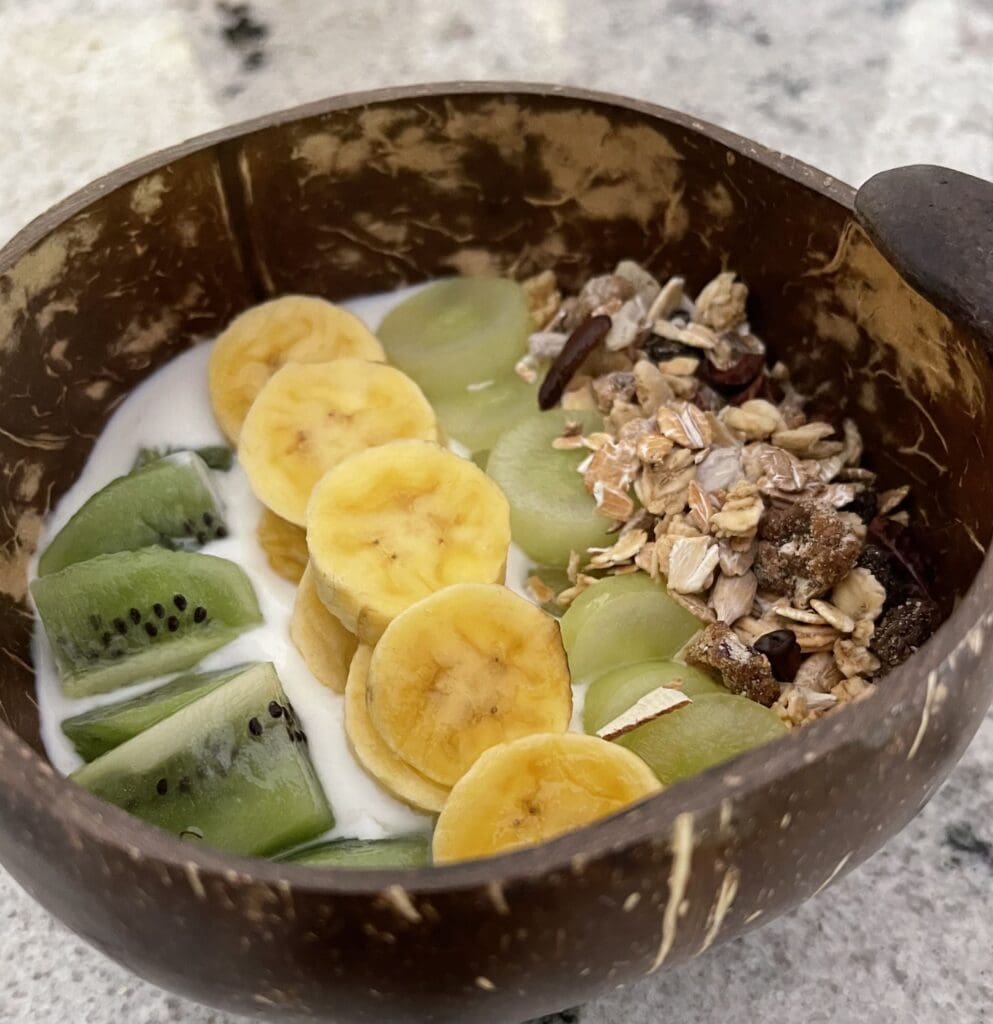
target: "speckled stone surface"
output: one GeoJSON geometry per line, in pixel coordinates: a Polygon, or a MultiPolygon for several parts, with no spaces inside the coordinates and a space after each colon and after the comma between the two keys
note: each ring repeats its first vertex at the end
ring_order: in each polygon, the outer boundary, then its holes
{"type": "MultiPolygon", "coordinates": [[[[800,157],[855,185],[880,168],[911,162],[940,162],[993,179],[993,9],[987,0],[836,0],[790,5],[752,0],[598,0],[580,5],[562,0],[509,0],[491,5],[422,0],[256,0],[246,7],[185,0],[25,0],[0,5],[0,110],[7,133],[0,151],[0,236],[5,238],[55,200],[95,176],[152,149],[257,113],[343,91],[425,80],[496,77],[556,81],[612,90],[687,110],[800,157]]],[[[582,1024],[761,1021],[765,1024],[993,1022],[993,716],[950,779],[911,826],[872,860],[796,912],[694,962],[578,1010],[582,1024]]],[[[102,958],[46,916],[0,869],[0,1022],[40,1024],[227,1024],[235,1019],[164,994],[102,958]]]]}

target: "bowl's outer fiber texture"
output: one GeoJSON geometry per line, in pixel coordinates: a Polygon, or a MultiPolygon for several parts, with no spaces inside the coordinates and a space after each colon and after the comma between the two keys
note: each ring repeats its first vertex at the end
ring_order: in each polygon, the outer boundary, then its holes
{"type": "Polygon", "coordinates": [[[149,979],[210,1004],[274,1020],[491,1022],[524,1018],[575,1003],[701,952],[794,906],[867,857],[918,812],[960,755],[990,702],[991,567],[983,561],[993,525],[993,481],[988,460],[992,375],[974,328],[941,312],[906,285],[852,216],[852,191],[822,174],[718,129],[649,105],[577,91],[534,86],[466,85],[402,89],[323,102],[197,140],[130,166],[89,187],[29,226],[0,256],[0,860],[41,903],[94,945],[149,979]],[[325,871],[228,857],[152,830],[58,777],[43,758],[33,693],[26,572],[44,514],[76,476],[109,413],[130,388],[182,349],[212,335],[245,306],[280,291],[312,292],[336,299],[454,272],[527,274],[552,265],[568,287],[626,257],[638,258],[659,275],[684,272],[693,291],[723,267],[737,270],[751,287],[753,326],[825,406],[857,416],[883,486],[912,482],[938,596],[950,617],[935,637],[863,702],[578,833],[492,861],[395,873],[325,871]]]}

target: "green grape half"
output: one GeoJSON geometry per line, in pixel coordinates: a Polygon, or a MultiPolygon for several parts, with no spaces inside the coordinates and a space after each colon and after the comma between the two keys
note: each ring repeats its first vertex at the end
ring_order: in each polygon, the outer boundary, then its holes
{"type": "Polygon", "coordinates": [[[608,577],[587,588],[572,604],[561,619],[562,638],[567,652],[573,680],[579,682],[595,679],[612,669],[641,662],[670,660],[701,627],[701,623],[668,595],[663,585],[655,582],[645,573],[608,577]]]}
{"type": "Polygon", "coordinates": [[[464,389],[460,392],[435,398],[432,403],[439,421],[446,434],[466,447],[473,453],[490,449],[500,436],[521,421],[537,412],[537,384],[527,384],[512,371],[506,375],[485,386],[464,389]]]}
{"type": "Polygon", "coordinates": [[[694,699],[704,694],[727,693],[726,689],[701,669],[670,661],[652,661],[616,668],[595,679],[590,685],[586,693],[583,711],[583,724],[585,732],[592,734],[622,714],[647,694],[663,686],[671,686],[674,680],[682,681],[681,692],[694,699]]]}
{"type": "Polygon", "coordinates": [[[462,393],[468,386],[506,377],[526,349],[528,336],[533,327],[524,292],[518,283],[506,279],[465,277],[442,281],[429,285],[392,309],[380,324],[377,335],[385,349],[390,362],[414,379],[431,400],[462,393]]]}
{"type": "Polygon", "coordinates": [[[588,547],[607,547],[617,538],[607,532],[611,521],[597,512],[593,498],[587,491],[577,466],[589,454],[585,449],[561,450],[552,447],[552,441],[561,434],[566,422],[579,421],[586,433],[601,429],[603,420],[595,411],[555,409],[528,417],[502,435],[492,449],[487,464],[487,472],[504,492],[510,505],[512,538],[535,562],[550,566],[567,566],[571,551],[585,552],[588,547]]]}
{"type": "Polygon", "coordinates": [[[750,749],[785,735],[788,729],[774,711],[744,697],[728,694],[704,694],[693,699],[693,703],[639,727],[616,741],[639,755],[652,769],[662,783],[666,785],[697,774],[712,766],[728,760],[750,749]]]}

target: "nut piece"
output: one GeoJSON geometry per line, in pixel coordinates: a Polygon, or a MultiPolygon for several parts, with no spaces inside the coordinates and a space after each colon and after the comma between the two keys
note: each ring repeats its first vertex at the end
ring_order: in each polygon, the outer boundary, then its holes
{"type": "Polygon", "coordinates": [[[719,274],[702,289],[697,298],[694,309],[694,320],[711,328],[720,333],[730,330],[745,321],[748,290],[744,284],[736,281],[734,272],[724,272],[719,274]]]}
{"type": "Polygon", "coordinates": [[[684,653],[687,663],[706,666],[718,670],[722,675],[725,684],[732,693],[741,694],[769,707],[778,699],[781,689],[773,677],[771,666],[767,657],[754,651],[742,642],[726,623],[717,622],[707,626],[690,642],[684,653]]]}
{"type": "Polygon", "coordinates": [[[847,678],[859,676],[864,677],[870,677],[878,672],[881,663],[869,650],[856,644],[852,640],[840,639],[834,644],[834,659],[841,673],[847,678]]]}
{"type": "MultiPolygon", "coordinates": [[[[855,563],[861,549],[861,542],[845,520],[829,506],[805,496],[787,509],[771,509],[761,526],[755,565],[755,571],[761,588],[778,594],[791,594],[793,603],[800,608],[806,607],[811,599],[827,592],[844,578],[855,563]]],[[[834,603],[850,614],[836,599],[834,603]]]]}
{"type": "Polygon", "coordinates": [[[596,735],[605,740],[613,740],[651,721],[692,703],[691,699],[673,686],[657,688],[645,695],[623,713],[597,730],[596,735]]]}
{"type": "Polygon", "coordinates": [[[537,329],[542,330],[555,318],[563,298],[557,288],[556,275],[552,270],[545,270],[521,282],[529,312],[537,329]]]}
{"type": "Polygon", "coordinates": [[[718,577],[710,596],[710,603],[718,619],[732,626],[739,618],[751,613],[757,589],[757,581],[753,573],[749,571],[742,575],[730,576],[723,573],[718,577]]]}

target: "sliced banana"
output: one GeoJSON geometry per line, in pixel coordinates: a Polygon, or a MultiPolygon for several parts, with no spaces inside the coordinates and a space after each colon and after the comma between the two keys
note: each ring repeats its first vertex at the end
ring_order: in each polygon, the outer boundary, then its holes
{"type": "Polygon", "coordinates": [[[291,639],[314,676],[325,686],[339,693],[344,693],[350,664],[358,645],[357,638],[324,606],[315,589],[311,572],[308,568],[304,573],[297,592],[290,624],[291,639]]]}
{"type": "Polygon", "coordinates": [[[323,299],[311,296],[288,295],[254,306],[236,317],[216,341],[211,352],[208,371],[210,395],[216,419],[229,440],[236,442],[246,415],[257,394],[276,370],[286,363],[321,363],[343,357],[356,357],[375,362],[385,362],[385,354],[379,342],[358,317],[323,299]]]}
{"type": "Polygon", "coordinates": [[[528,736],[487,750],[454,786],[438,820],[433,839],[433,860],[435,864],[485,857],[549,839],[614,813],[662,788],[649,767],[631,751],[595,737],[570,733],[528,736]]]}
{"type": "Polygon", "coordinates": [[[366,643],[375,643],[393,618],[413,603],[446,586],[461,582],[502,582],[510,540],[509,506],[501,491],[476,464],[427,441],[396,441],[353,455],[325,475],[314,490],[308,509],[307,543],[318,589],[327,606],[366,643]]]}
{"type": "Polygon", "coordinates": [[[320,364],[289,363],[278,370],[261,389],[243,424],[237,454],[256,496],[276,514],[296,525],[305,525],[307,503],[315,484],[329,469],[356,452],[400,438],[437,439],[437,427],[434,412],[415,382],[393,367],[358,359],[344,358],[320,364]]]}
{"type": "Polygon", "coordinates": [[[279,575],[293,583],[299,583],[307,566],[309,557],[306,542],[306,533],[304,529],[277,516],[267,508],[263,508],[257,528],[257,538],[265,553],[270,566],[279,575]]]}
{"type": "Polygon", "coordinates": [[[416,808],[433,813],[440,811],[446,801],[449,790],[428,779],[397,758],[386,745],[370,721],[367,706],[367,678],[372,649],[365,645],[360,645],[352,660],[345,690],[345,730],[355,756],[368,773],[384,788],[399,799],[416,808]]]}
{"type": "Polygon", "coordinates": [[[495,584],[463,583],[447,587],[414,604],[390,623],[372,654],[368,682],[367,702],[371,721],[389,748],[411,767],[442,785],[452,786],[486,749],[528,734],[565,731],[571,718],[572,694],[568,669],[557,620],[506,588],[495,584]]]}

